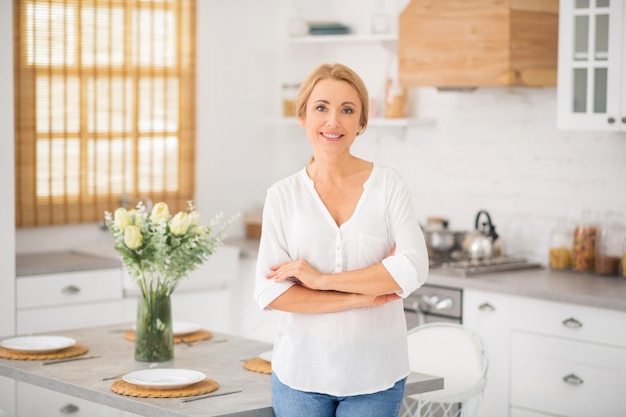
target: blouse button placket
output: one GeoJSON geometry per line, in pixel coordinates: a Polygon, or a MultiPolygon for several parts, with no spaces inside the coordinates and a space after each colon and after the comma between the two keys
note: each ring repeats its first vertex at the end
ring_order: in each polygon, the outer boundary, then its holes
{"type": "Polygon", "coordinates": [[[335,273],[343,271],[342,270],[342,249],[341,238],[341,234],[338,230],[336,237],[335,252],[335,266],[334,271],[335,273]]]}

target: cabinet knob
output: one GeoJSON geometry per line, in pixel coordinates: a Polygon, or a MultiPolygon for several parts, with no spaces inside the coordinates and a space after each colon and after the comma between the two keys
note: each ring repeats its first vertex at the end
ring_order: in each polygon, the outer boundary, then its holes
{"type": "Polygon", "coordinates": [[[621,120],[622,122],[622,123],[626,124],[626,116],[624,118],[623,116],[621,120]]]}
{"type": "Polygon", "coordinates": [[[491,312],[495,311],[495,307],[489,303],[487,302],[483,302],[485,303],[480,304],[478,308],[480,311],[487,312],[491,312]]]}
{"type": "Polygon", "coordinates": [[[615,122],[615,118],[613,117],[609,117],[607,120],[609,124],[613,124],[615,122]]]}
{"type": "Polygon", "coordinates": [[[569,384],[574,385],[580,385],[584,383],[583,379],[578,376],[574,374],[570,374],[563,377],[563,381],[569,384]]]}
{"type": "Polygon", "coordinates": [[[80,292],[80,288],[71,284],[61,290],[63,294],[72,295],[80,292]]]}
{"type": "Polygon", "coordinates": [[[71,403],[68,403],[59,409],[59,412],[62,414],[72,414],[77,412],[80,410],[79,407],[71,403]]]}
{"type": "Polygon", "coordinates": [[[563,321],[562,323],[565,327],[572,328],[579,328],[583,327],[583,324],[575,318],[571,317],[563,321]]]}

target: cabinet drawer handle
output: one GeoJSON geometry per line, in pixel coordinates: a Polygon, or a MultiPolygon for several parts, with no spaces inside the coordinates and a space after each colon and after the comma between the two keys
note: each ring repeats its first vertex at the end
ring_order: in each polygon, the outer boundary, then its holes
{"type": "Polygon", "coordinates": [[[609,124],[613,124],[615,122],[615,118],[613,117],[609,117],[607,120],[609,124]]]}
{"type": "Polygon", "coordinates": [[[567,319],[562,322],[563,325],[570,328],[580,328],[584,325],[581,322],[576,319],[572,317],[567,319]]]}
{"type": "Polygon", "coordinates": [[[580,385],[584,383],[583,379],[578,376],[574,374],[570,374],[563,377],[563,381],[569,384],[574,385],[580,385]]]}
{"type": "Polygon", "coordinates": [[[480,311],[487,312],[491,312],[495,311],[495,307],[489,303],[487,302],[483,302],[485,303],[480,304],[478,308],[480,311]]]}
{"type": "Polygon", "coordinates": [[[79,411],[79,407],[71,403],[68,403],[59,409],[59,412],[62,414],[71,414],[75,413],[79,411]]]}
{"type": "Polygon", "coordinates": [[[61,290],[63,294],[72,295],[80,292],[80,288],[71,284],[61,290]]]}

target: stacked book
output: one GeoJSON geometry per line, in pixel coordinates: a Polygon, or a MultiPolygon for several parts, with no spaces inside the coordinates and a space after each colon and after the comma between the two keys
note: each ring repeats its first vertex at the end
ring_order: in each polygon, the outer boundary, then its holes
{"type": "Polygon", "coordinates": [[[309,32],[310,35],[328,35],[349,34],[349,27],[341,23],[332,21],[324,21],[320,22],[308,22],[309,32]]]}

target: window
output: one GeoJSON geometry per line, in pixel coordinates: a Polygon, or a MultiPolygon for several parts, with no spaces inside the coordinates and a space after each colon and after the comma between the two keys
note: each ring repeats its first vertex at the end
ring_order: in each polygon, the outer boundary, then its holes
{"type": "Polygon", "coordinates": [[[168,202],[172,211],[183,210],[194,196],[195,150],[195,0],[14,0],[15,28],[16,214],[17,228],[101,221],[105,210],[112,211],[124,202],[139,199],[168,202]]]}

